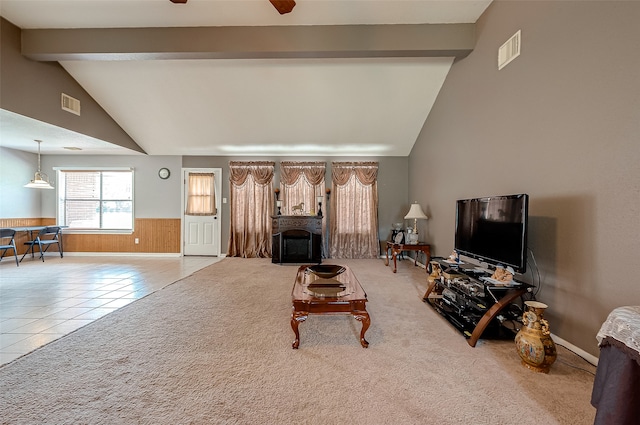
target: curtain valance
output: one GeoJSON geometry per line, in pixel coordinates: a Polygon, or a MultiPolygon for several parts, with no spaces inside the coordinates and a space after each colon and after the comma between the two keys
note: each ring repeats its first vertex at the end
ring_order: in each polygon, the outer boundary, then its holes
{"type": "Polygon", "coordinates": [[[256,184],[264,185],[270,183],[273,177],[275,163],[268,161],[254,161],[248,162],[232,161],[229,163],[230,171],[230,182],[236,186],[240,186],[244,184],[249,174],[251,174],[256,184]]]}
{"type": "Polygon", "coordinates": [[[368,186],[374,184],[377,180],[378,162],[332,162],[332,182],[337,185],[343,186],[348,182],[352,175],[355,175],[360,183],[368,186]]]}
{"type": "Polygon", "coordinates": [[[304,176],[309,183],[314,186],[320,184],[323,180],[325,175],[326,163],[324,162],[300,162],[284,161],[280,163],[281,169],[281,174],[280,179],[282,184],[289,185],[294,185],[302,175],[304,176]]]}

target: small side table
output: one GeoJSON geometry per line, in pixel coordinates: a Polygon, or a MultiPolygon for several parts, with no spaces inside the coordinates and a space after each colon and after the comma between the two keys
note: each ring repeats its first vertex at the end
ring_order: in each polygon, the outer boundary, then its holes
{"type": "MultiPolygon", "coordinates": [[[[425,243],[409,244],[401,244],[390,241],[386,241],[386,256],[385,265],[389,267],[389,249],[392,253],[393,263],[393,273],[397,273],[397,255],[404,251],[414,251],[423,252],[426,257],[425,265],[429,264],[431,259],[430,250],[430,245],[425,243]]],[[[417,253],[416,258],[414,263],[417,267],[417,253]]]]}

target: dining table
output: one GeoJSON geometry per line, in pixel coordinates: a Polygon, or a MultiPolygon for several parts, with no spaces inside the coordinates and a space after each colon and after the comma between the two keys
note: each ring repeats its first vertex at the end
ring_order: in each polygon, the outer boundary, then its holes
{"type": "MultiPolygon", "coordinates": [[[[60,227],[59,239],[60,251],[63,252],[63,234],[62,229],[67,228],[69,226],[55,225],[39,225],[35,226],[24,226],[8,227],[14,230],[18,233],[26,233],[28,241],[34,241],[34,234],[47,227],[60,227]]],[[[19,262],[21,262],[30,250],[33,258],[34,255],[34,250],[35,244],[31,244],[31,248],[26,251],[23,255],[19,262]]]]}

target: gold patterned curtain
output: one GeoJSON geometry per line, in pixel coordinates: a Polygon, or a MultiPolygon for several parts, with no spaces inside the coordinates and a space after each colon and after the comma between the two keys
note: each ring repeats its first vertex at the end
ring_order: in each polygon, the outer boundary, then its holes
{"type": "MultiPolygon", "coordinates": [[[[317,200],[320,196],[324,201],[325,187],[325,180],[326,162],[302,162],[282,161],[280,164],[280,182],[282,209],[282,214],[293,214],[292,207],[304,202],[302,212],[317,216],[319,205],[317,200]]],[[[327,258],[327,250],[324,241],[326,233],[326,221],[323,216],[322,225],[322,257],[327,258]]],[[[326,218],[326,203],[323,202],[323,213],[326,218]]]]}
{"type": "Polygon", "coordinates": [[[325,187],[325,176],[326,162],[296,162],[284,161],[280,163],[280,169],[281,175],[280,182],[282,209],[283,214],[293,214],[292,207],[304,202],[303,212],[316,214],[318,206],[317,197],[324,197],[325,187]]]}
{"type": "Polygon", "coordinates": [[[377,212],[378,204],[377,178],[378,162],[332,162],[332,206],[330,210],[330,253],[332,258],[378,258],[379,252],[378,225],[378,216],[377,212]]]}
{"type": "Polygon", "coordinates": [[[214,173],[190,173],[188,175],[188,187],[187,204],[185,214],[199,216],[211,216],[217,214],[215,198],[215,194],[214,173]]]}
{"type": "Polygon", "coordinates": [[[251,162],[245,162],[231,161],[230,166],[230,203],[231,215],[229,244],[227,252],[227,256],[248,258],[271,257],[271,215],[274,205],[273,190],[274,162],[261,161],[251,162]]]}

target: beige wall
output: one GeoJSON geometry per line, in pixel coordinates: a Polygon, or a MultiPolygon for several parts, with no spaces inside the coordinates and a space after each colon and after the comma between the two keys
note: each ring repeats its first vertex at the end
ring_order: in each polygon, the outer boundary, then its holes
{"type": "MultiPolygon", "coordinates": [[[[478,43],[473,53],[453,66],[409,159],[410,195],[427,206],[429,216],[428,237],[438,255],[448,255],[453,247],[455,199],[525,192],[530,195],[530,247],[537,261],[541,282],[538,299],[550,306],[546,316],[555,335],[594,355],[598,354],[596,333],[609,312],[615,307],[640,303],[640,289],[634,270],[640,248],[640,86],[638,78],[640,67],[640,2],[493,2],[478,23],[478,43]],[[501,71],[497,70],[497,48],[520,28],[522,32],[522,54],[501,71]]],[[[533,278],[530,270],[524,278],[531,283],[533,278]]]]}

